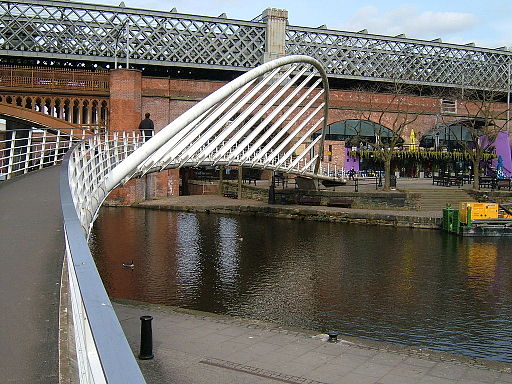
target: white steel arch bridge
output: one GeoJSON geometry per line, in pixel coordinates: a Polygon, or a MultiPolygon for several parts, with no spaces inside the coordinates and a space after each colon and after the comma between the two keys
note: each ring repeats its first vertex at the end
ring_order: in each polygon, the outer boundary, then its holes
{"type": "MultiPolygon", "coordinates": [[[[66,253],[80,383],[144,383],[144,379],[128,345],[101,281],[88,247],[87,240],[97,212],[110,191],[132,178],[166,169],[187,166],[216,165],[230,165],[272,170],[314,178],[333,179],[322,174],[323,145],[328,109],[328,84],[325,71],[317,60],[306,56],[289,56],[274,60],[249,71],[212,94],[183,114],[147,141],[135,134],[112,132],[86,137],[65,155],[61,169],[60,188],[66,247],[66,253]],[[320,129],[322,134],[311,140],[312,133],[320,129]]],[[[76,135],[72,132],[57,135],[51,140],[46,132],[21,136],[12,131],[0,166],[6,177],[56,163],[62,156],[63,150],[72,146],[76,135]]]]}

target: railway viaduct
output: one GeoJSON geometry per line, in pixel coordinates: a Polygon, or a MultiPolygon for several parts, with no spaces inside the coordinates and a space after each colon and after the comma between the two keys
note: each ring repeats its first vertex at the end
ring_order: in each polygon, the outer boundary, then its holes
{"type": "MultiPolygon", "coordinates": [[[[20,1],[2,0],[0,6],[0,113],[7,121],[7,131],[23,126],[62,128],[82,128],[94,130],[136,130],[145,112],[150,112],[157,131],[209,94],[240,74],[270,59],[289,54],[305,54],[315,57],[325,66],[330,82],[330,106],[329,123],[361,118],[363,112],[374,116],[382,125],[390,127],[397,114],[404,110],[421,114],[402,134],[407,137],[413,128],[417,136],[432,129],[440,119],[455,119],[463,117],[463,101],[456,96],[472,90],[495,90],[501,93],[504,104],[510,91],[512,53],[503,48],[493,49],[431,41],[414,40],[401,36],[394,37],[371,35],[365,31],[351,32],[288,25],[287,10],[268,9],[250,21],[229,19],[225,15],[210,17],[130,8],[69,3],[62,1],[20,1]],[[393,102],[392,84],[409,88],[409,95],[399,103],[393,102]]],[[[117,191],[112,198],[124,203],[130,203],[142,197],[157,197],[177,194],[179,190],[179,171],[174,170],[132,181],[117,191]]]]}

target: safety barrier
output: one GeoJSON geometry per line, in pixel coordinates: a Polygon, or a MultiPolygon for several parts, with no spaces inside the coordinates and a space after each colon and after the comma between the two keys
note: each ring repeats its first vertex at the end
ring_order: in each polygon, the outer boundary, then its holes
{"type": "Polygon", "coordinates": [[[58,164],[66,152],[75,144],[79,142],[89,135],[93,131],[82,129],[56,130],[42,129],[20,129],[22,130],[4,131],[0,131],[0,180],[5,180],[39,169],[58,164]]]}
{"type": "Polygon", "coordinates": [[[69,284],[79,377],[81,383],[146,383],[130,349],[103,285],[87,243],[87,235],[94,219],[95,211],[91,211],[79,204],[85,194],[89,194],[99,208],[106,194],[101,185],[108,173],[131,153],[141,145],[142,141],[139,136],[118,132],[93,136],[81,142],[65,156],[62,166],[60,182],[61,203],[63,212],[69,284]]]}

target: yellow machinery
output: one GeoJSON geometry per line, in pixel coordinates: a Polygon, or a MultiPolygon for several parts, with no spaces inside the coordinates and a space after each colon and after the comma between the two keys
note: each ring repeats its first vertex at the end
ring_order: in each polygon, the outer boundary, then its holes
{"type": "Polygon", "coordinates": [[[463,236],[468,236],[472,237],[479,236],[495,237],[502,236],[512,236],[512,203],[503,203],[501,204],[495,203],[460,202],[457,210],[449,206],[443,209],[442,227],[445,231],[463,236]]]}
{"type": "Polygon", "coordinates": [[[466,224],[470,224],[473,220],[486,219],[495,219],[499,218],[499,204],[495,203],[488,203],[466,202],[459,202],[459,206],[460,222],[466,224]]]}

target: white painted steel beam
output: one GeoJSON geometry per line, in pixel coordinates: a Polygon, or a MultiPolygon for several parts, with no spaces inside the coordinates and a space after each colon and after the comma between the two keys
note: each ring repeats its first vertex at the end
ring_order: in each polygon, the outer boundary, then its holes
{"type": "MultiPolygon", "coordinates": [[[[109,190],[138,173],[145,173],[160,161],[165,160],[166,165],[178,162],[182,166],[192,161],[199,165],[203,163],[210,164],[223,160],[235,165],[243,163],[242,158],[236,157],[245,151],[254,153],[254,147],[247,145],[238,151],[233,145],[236,140],[232,139],[231,135],[243,141],[251,135],[250,131],[256,120],[255,115],[265,116],[273,108],[287,111],[291,107],[296,108],[302,103],[296,103],[289,106],[274,105],[280,97],[274,98],[273,92],[279,93],[279,87],[287,87],[282,81],[298,81],[303,74],[296,75],[290,79],[288,75],[293,75],[298,65],[306,65],[320,77],[323,88],[312,87],[308,92],[317,94],[305,98],[307,108],[303,107],[299,114],[308,116],[304,120],[310,121],[319,110],[309,111],[318,98],[323,94],[323,118],[322,135],[317,152],[319,161],[323,155],[323,140],[328,110],[328,84],[326,74],[319,62],[307,56],[287,56],[264,64],[242,75],[218,90],[194,106],[164,128],[112,170],[105,181],[105,190],[109,190]],[[247,85],[247,94],[238,101],[228,98],[247,85]],[[197,119],[209,110],[218,111],[214,119],[206,117],[202,125],[197,119]],[[175,141],[178,136],[180,144],[169,144],[175,141]],[[188,132],[188,137],[180,132],[188,132]],[[232,124],[227,123],[234,117],[232,124]],[[280,74],[283,67],[286,72],[280,74]],[[229,102],[222,104],[227,98],[229,102]],[[168,152],[164,148],[171,148],[168,152]],[[308,112],[314,115],[309,117],[308,112]]],[[[300,135],[300,131],[288,123],[285,128],[294,130],[286,132],[279,131],[275,136],[300,135]]],[[[266,164],[253,162],[253,166],[264,168],[266,164]]],[[[295,142],[299,140],[303,143],[308,138],[296,138],[295,142]]],[[[293,138],[288,137],[284,141],[288,144],[293,138]]],[[[280,151],[287,145],[279,145],[280,151]]],[[[283,98],[288,103],[290,98],[283,98]]],[[[276,145],[280,140],[274,140],[276,145]]],[[[315,168],[310,173],[315,174],[315,168]]],[[[299,119],[292,119],[295,123],[299,119]]],[[[316,168],[320,165],[318,160],[316,168]]]]}

